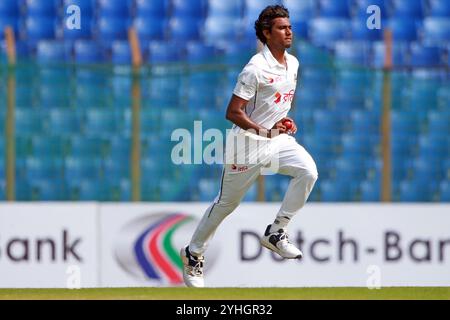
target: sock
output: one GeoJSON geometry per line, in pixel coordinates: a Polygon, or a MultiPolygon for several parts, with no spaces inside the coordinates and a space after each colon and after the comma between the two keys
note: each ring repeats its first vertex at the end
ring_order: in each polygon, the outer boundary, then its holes
{"type": "Polygon", "coordinates": [[[271,233],[278,232],[280,228],[281,229],[286,229],[290,219],[289,217],[281,216],[282,217],[277,217],[272,224],[270,229],[269,232],[271,233]]]}

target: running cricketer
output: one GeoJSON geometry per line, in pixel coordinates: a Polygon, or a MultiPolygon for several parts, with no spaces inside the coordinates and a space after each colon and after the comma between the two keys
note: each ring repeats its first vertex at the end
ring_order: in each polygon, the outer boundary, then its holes
{"type": "Polygon", "coordinates": [[[195,231],[189,244],[181,249],[180,254],[184,264],[183,273],[185,284],[191,287],[204,287],[203,271],[204,253],[219,224],[237,207],[247,191],[264,169],[276,163],[275,169],[277,173],[290,176],[291,180],[280,208],[273,223],[268,225],[261,239],[261,245],[275,252],[285,259],[300,259],[303,253],[290,242],[287,233],[287,226],[296,213],[303,207],[318,177],[317,169],[314,161],[310,155],[292,136],[298,130],[293,119],[287,117],[296,87],[299,64],[298,60],[285,50],[292,46],[293,36],[288,11],[283,5],[267,6],[260,14],[255,24],[256,36],[264,45],[262,51],[252,57],[239,76],[226,112],[226,118],[233,123],[233,128],[227,138],[224,164],[219,194],[206,211],[195,231]]]}

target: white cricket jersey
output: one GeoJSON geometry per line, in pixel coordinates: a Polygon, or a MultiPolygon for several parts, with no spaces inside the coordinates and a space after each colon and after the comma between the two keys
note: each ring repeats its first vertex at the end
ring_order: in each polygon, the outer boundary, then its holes
{"type": "MultiPolygon", "coordinates": [[[[274,58],[267,45],[257,54],[255,54],[239,75],[233,94],[243,99],[248,100],[245,110],[246,114],[256,123],[268,129],[272,128],[274,124],[286,116],[290,110],[296,87],[299,64],[298,60],[292,55],[285,51],[285,57],[287,64],[287,69],[274,58]]],[[[233,129],[235,133],[239,133],[242,129],[234,125],[233,129]]]]}

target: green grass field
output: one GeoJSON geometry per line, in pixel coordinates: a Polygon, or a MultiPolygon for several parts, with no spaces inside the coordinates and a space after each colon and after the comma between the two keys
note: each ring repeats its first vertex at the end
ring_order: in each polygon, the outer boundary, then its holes
{"type": "Polygon", "coordinates": [[[182,288],[112,288],[71,290],[67,289],[0,289],[0,299],[19,300],[37,299],[41,300],[52,299],[78,299],[87,300],[106,299],[123,300],[127,299],[140,300],[236,300],[244,299],[251,300],[317,300],[328,299],[339,300],[343,299],[360,300],[414,299],[439,299],[450,300],[450,287],[393,287],[370,290],[365,288],[206,288],[202,289],[182,288]]]}

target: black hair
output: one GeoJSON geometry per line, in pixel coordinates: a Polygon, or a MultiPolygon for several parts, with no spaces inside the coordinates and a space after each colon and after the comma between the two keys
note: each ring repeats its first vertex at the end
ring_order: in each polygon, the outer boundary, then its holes
{"type": "Polygon", "coordinates": [[[254,25],[256,32],[257,37],[262,43],[266,44],[267,40],[263,33],[263,30],[271,30],[273,23],[274,18],[289,18],[289,10],[282,5],[274,5],[272,6],[267,6],[260,14],[254,25]]]}

